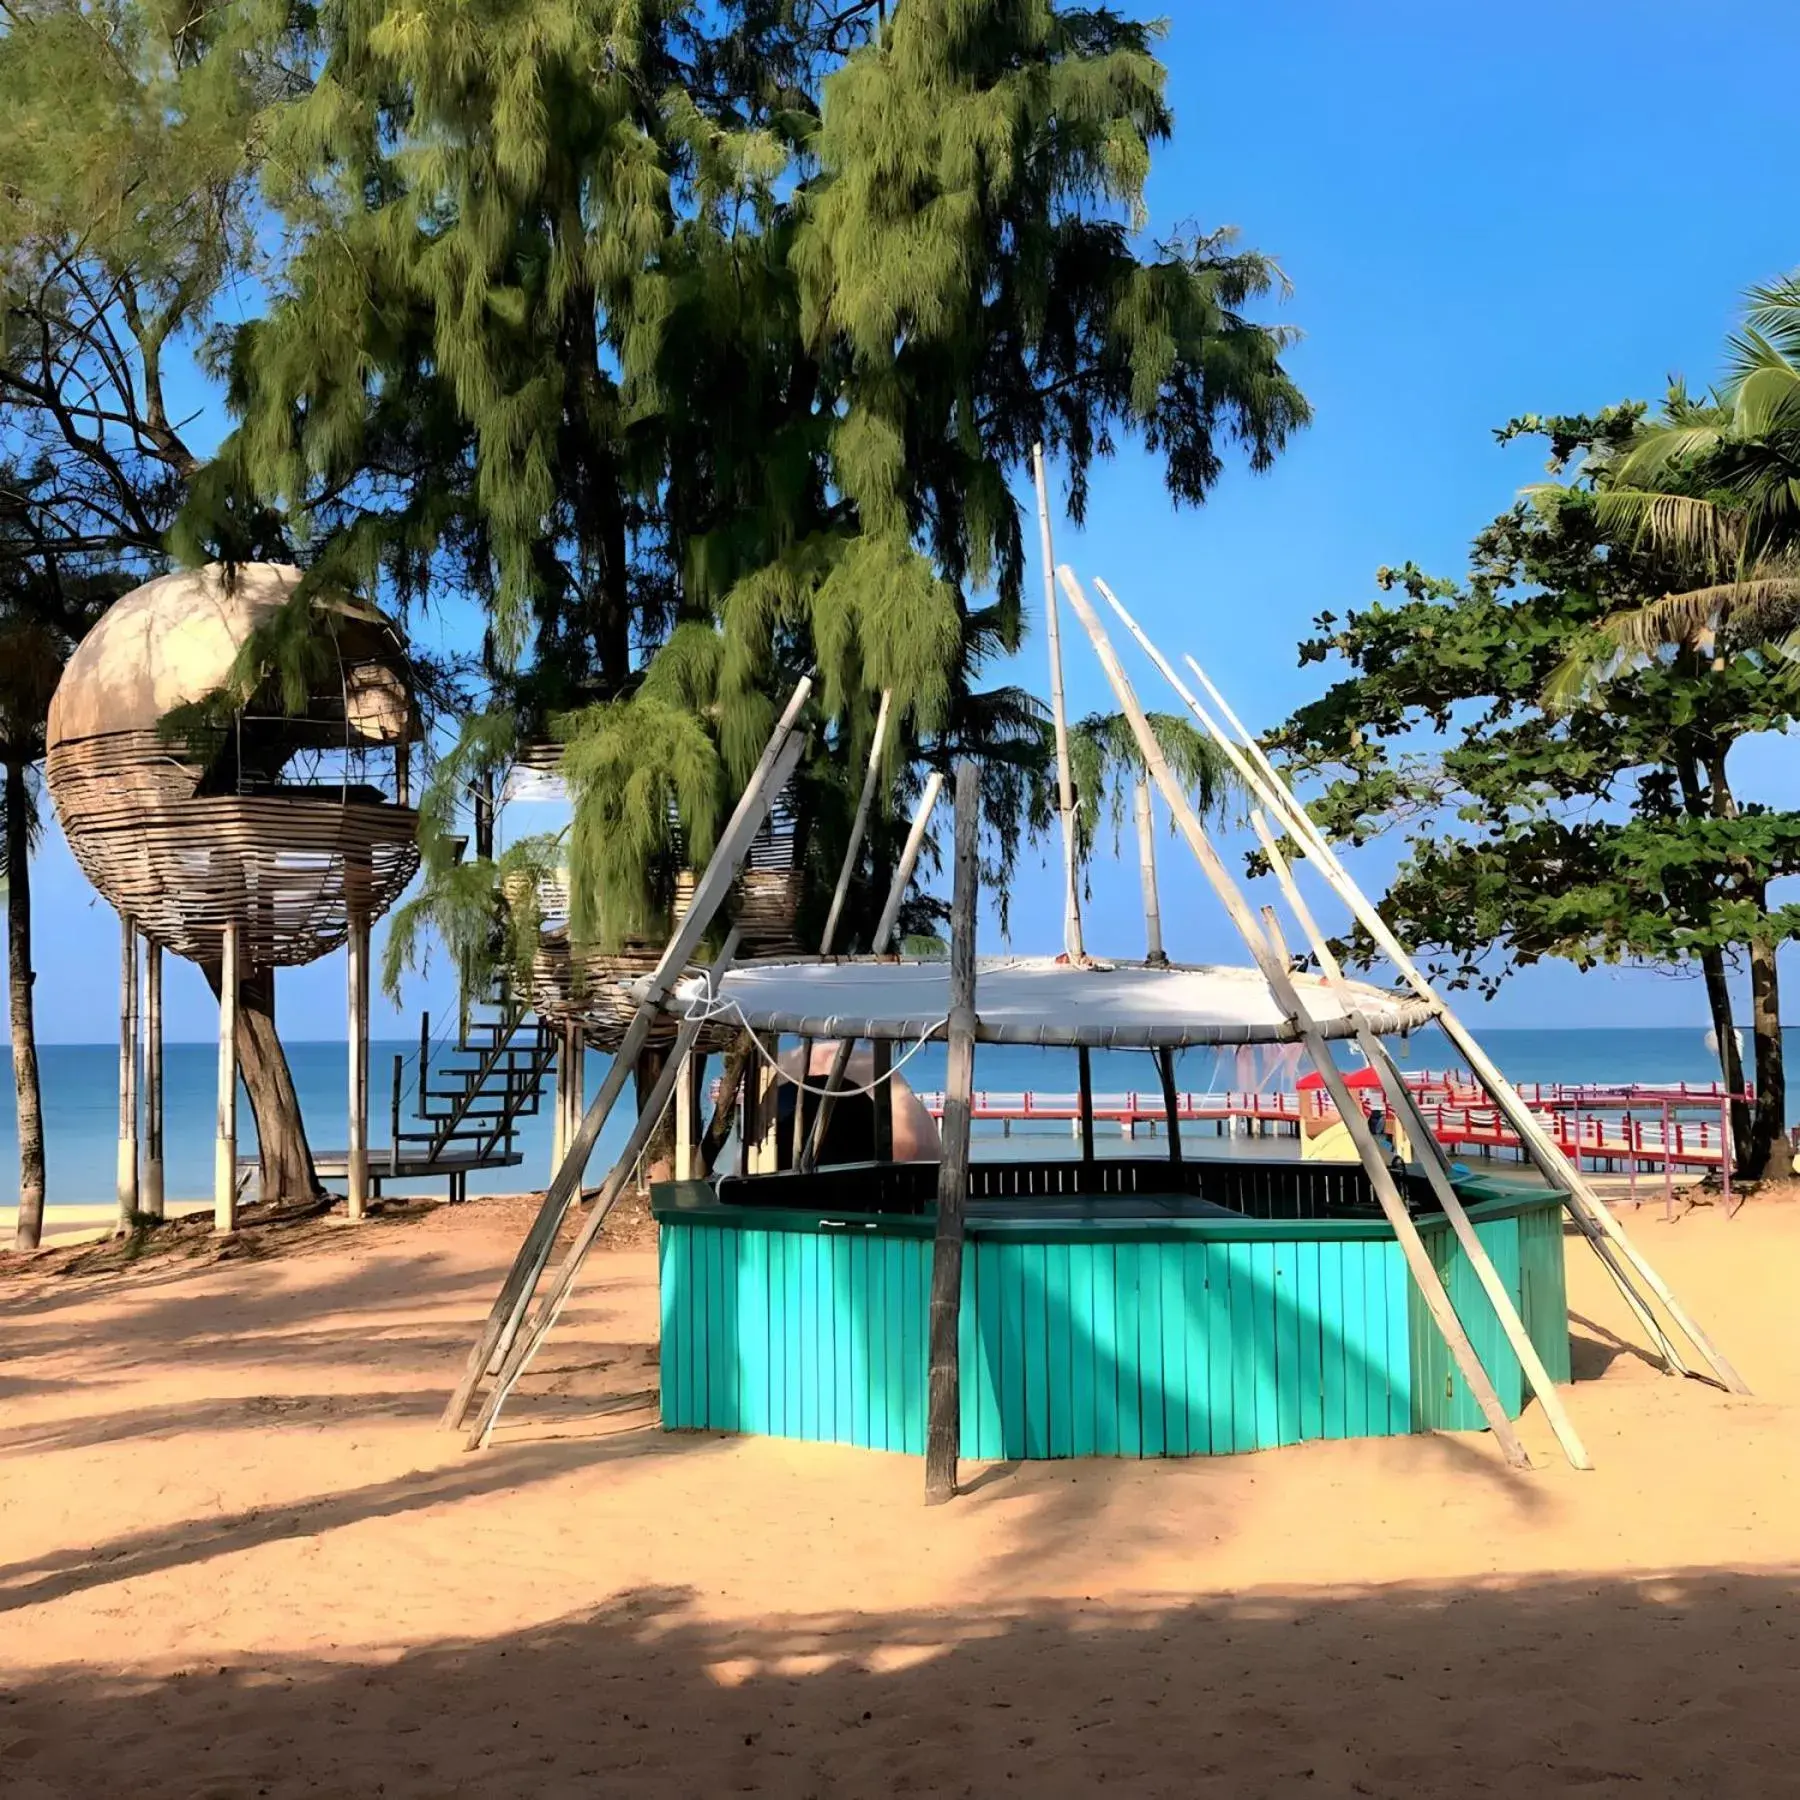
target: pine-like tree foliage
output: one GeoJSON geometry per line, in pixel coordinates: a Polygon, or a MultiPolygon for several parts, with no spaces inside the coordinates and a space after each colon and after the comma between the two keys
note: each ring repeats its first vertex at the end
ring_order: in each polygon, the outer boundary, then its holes
{"type": "MultiPolygon", "coordinates": [[[[1233,443],[1262,468],[1307,414],[1279,359],[1287,337],[1244,312],[1281,283],[1274,265],[1216,233],[1141,251],[1142,183],[1170,121],[1149,31],[1104,10],[1059,9],[1040,0],[902,0],[887,10],[789,0],[332,0],[319,12],[317,81],[266,120],[268,192],[296,247],[267,316],[237,335],[226,359],[240,421],[187,522],[194,545],[241,537],[272,501],[306,534],[320,578],[416,594],[450,581],[488,603],[495,624],[496,702],[527,736],[562,735],[569,747],[578,925],[608,941],[646,920],[678,838],[696,854],[764,742],[773,706],[801,669],[820,670],[812,756],[799,782],[806,867],[831,884],[825,846],[850,812],[878,693],[891,691],[904,723],[897,768],[977,755],[1004,872],[1040,806],[1047,749],[1041,712],[1020,696],[980,694],[975,671],[1019,643],[1025,555],[1013,485],[1037,439],[1062,461],[1078,517],[1092,460],[1131,433],[1160,453],[1176,500],[1203,500],[1233,443]]],[[[877,823],[870,893],[898,820],[877,823]]]]}

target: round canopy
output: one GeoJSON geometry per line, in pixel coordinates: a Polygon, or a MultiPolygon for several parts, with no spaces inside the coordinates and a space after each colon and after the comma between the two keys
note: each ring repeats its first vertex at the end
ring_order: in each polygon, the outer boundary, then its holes
{"type": "MultiPolygon", "coordinates": [[[[1260,972],[1250,968],[1123,964],[1083,968],[1053,958],[985,958],[978,961],[976,1000],[978,1042],[1131,1049],[1290,1041],[1299,1035],[1273,998],[1260,972]]],[[[920,1039],[940,1030],[949,1015],[949,962],[856,958],[745,964],[724,975],[710,1003],[755,1030],[822,1038],[920,1039]]],[[[1388,1036],[1425,1024],[1429,1013],[1419,1001],[1354,982],[1349,986],[1356,1008],[1372,1031],[1388,1036]]],[[[1312,1019],[1327,1038],[1349,1037],[1355,1027],[1321,976],[1296,975],[1293,980],[1312,1019]]],[[[705,977],[681,982],[669,1004],[677,1012],[707,1004],[705,977]]]]}

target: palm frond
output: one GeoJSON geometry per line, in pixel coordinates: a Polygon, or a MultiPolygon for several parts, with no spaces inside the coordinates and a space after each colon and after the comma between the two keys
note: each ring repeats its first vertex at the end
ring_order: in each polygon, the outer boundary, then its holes
{"type": "Polygon", "coordinates": [[[1742,512],[1712,499],[1632,487],[1610,486],[1594,496],[1596,519],[1603,529],[1661,553],[1693,560],[1708,571],[1735,567],[1744,550],[1746,522],[1742,512]]]}

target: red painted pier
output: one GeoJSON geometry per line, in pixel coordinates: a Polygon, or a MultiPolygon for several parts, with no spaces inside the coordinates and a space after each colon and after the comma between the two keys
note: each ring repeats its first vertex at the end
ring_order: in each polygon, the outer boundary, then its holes
{"type": "MultiPolygon", "coordinates": [[[[1628,1085],[1524,1083],[1517,1090],[1544,1122],[1565,1154],[1591,1167],[1631,1173],[1681,1169],[1728,1173],[1730,1092],[1719,1084],[1628,1085]]],[[[1465,1073],[1409,1070],[1405,1075],[1434,1134],[1447,1150],[1484,1155],[1522,1154],[1520,1142],[1465,1073]]],[[[1177,1093],[1178,1117],[1183,1125],[1212,1125],[1218,1135],[1299,1135],[1302,1120],[1332,1115],[1330,1098],[1322,1092],[1223,1091],[1177,1093]]],[[[1001,1125],[1005,1131],[1080,1127],[1079,1096],[1073,1092],[986,1090],[973,1094],[973,1119],[1001,1125]]],[[[1094,1122],[1116,1126],[1128,1137],[1155,1132],[1166,1123],[1161,1091],[1133,1091],[1093,1094],[1094,1122]]],[[[942,1094],[926,1093],[919,1097],[935,1117],[941,1114],[942,1094]]]]}

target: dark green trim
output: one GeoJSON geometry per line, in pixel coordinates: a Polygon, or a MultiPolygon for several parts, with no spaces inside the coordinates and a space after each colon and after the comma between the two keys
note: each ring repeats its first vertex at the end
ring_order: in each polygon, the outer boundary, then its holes
{"type": "MultiPolygon", "coordinates": [[[[1277,1220],[1215,1216],[1135,1220],[1071,1219],[1051,1216],[985,1217],[971,1212],[964,1226],[969,1237],[1054,1243],[1199,1241],[1230,1242],[1394,1241],[1386,1219],[1277,1220]]],[[[935,1216],[811,1211],[720,1204],[708,1182],[658,1183],[652,1189],[652,1211],[659,1220],[730,1230],[919,1238],[934,1235],[935,1216]]],[[[1478,1178],[1457,1181],[1457,1190],[1472,1221],[1485,1225],[1562,1203],[1555,1190],[1478,1178]]],[[[1421,1232],[1448,1228],[1441,1213],[1418,1217],[1421,1232]]],[[[1059,1206],[1071,1205],[1071,1197],[1058,1197],[1059,1206]]]]}

